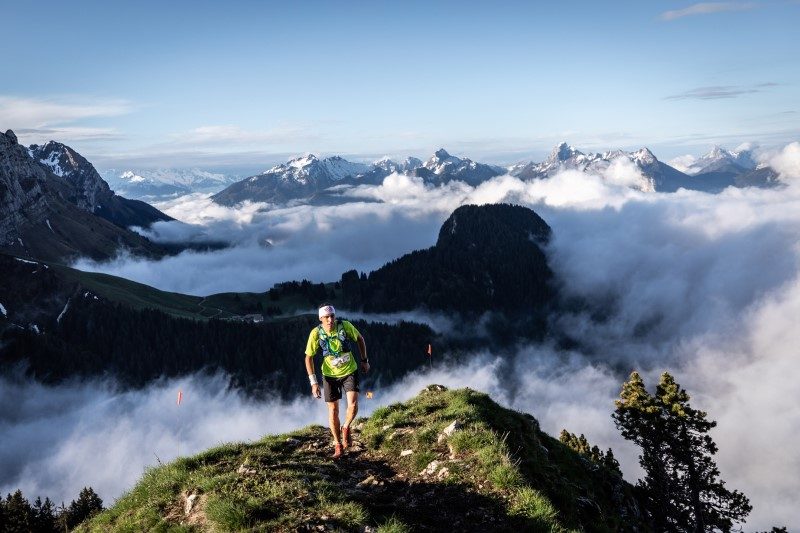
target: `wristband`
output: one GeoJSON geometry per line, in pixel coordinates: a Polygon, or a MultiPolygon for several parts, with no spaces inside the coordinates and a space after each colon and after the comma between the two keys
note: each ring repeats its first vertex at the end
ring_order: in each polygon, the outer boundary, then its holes
{"type": "Polygon", "coordinates": [[[313,374],[309,375],[309,381],[311,386],[318,384],[316,374],[313,374]]]}

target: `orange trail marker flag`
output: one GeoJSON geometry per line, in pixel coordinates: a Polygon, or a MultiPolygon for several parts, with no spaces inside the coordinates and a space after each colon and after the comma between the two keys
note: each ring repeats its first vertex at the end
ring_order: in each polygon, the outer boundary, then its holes
{"type": "Polygon", "coordinates": [[[366,398],[368,399],[372,399],[373,397],[373,393],[372,391],[368,391],[367,393],[366,391],[366,398]]]}
{"type": "Polygon", "coordinates": [[[176,405],[177,404],[179,406],[181,404],[183,396],[182,390],[179,390],[178,392],[176,405]]]}

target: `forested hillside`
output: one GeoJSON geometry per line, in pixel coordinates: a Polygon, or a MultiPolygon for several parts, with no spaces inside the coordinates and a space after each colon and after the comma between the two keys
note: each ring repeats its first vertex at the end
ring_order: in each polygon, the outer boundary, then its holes
{"type": "MultiPolygon", "coordinates": [[[[141,386],[161,376],[174,377],[200,371],[223,370],[231,375],[235,385],[254,393],[268,391],[287,396],[306,391],[307,379],[303,365],[303,355],[308,333],[318,322],[312,315],[256,324],[213,320],[205,321],[177,318],[153,309],[139,310],[93,298],[78,298],[61,318],[39,326],[39,331],[14,327],[6,330],[0,350],[0,363],[7,368],[19,363],[40,380],[53,383],[69,377],[113,376],[126,385],[141,386]]],[[[427,326],[409,323],[394,326],[373,322],[353,321],[366,340],[374,371],[370,380],[389,382],[426,363],[426,347],[436,336],[427,326]]]]}

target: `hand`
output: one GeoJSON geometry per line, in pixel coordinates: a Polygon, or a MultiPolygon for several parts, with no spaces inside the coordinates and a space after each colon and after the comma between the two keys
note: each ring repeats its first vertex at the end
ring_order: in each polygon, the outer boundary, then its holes
{"type": "Polygon", "coordinates": [[[368,373],[370,369],[370,366],[369,362],[365,361],[362,361],[361,364],[361,369],[364,374],[368,373]]]}
{"type": "Polygon", "coordinates": [[[320,389],[319,384],[314,384],[311,386],[312,390],[312,396],[315,398],[319,398],[321,397],[321,393],[320,389]]]}

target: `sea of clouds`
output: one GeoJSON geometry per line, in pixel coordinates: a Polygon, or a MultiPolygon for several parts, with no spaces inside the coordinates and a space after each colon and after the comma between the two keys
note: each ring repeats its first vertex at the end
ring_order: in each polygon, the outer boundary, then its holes
{"type": "MultiPolygon", "coordinates": [[[[77,267],[119,275],[169,290],[198,294],[226,291],[264,291],[276,282],[305,278],[315,281],[335,281],[345,270],[369,271],[411,250],[432,246],[441,224],[458,204],[508,201],[533,207],[554,230],[547,254],[564,298],[584,302],[583,310],[556,317],[556,326],[580,342],[580,351],[566,352],[547,345],[521,345],[512,356],[482,352],[465,362],[422,369],[396,385],[376,391],[376,399],[362,402],[365,415],[377,406],[411,397],[431,382],[482,389],[503,404],[535,415],[547,432],[556,435],[563,428],[582,434],[603,448],[612,446],[629,481],[640,475],[636,449],[621,439],[610,417],[621,383],[631,370],[639,370],[652,390],[660,372],[670,370],[692,396],[692,402],[719,423],[712,435],[721,448],[716,458],[727,486],[744,491],[754,505],[747,530],[787,524],[790,530],[800,527],[794,505],[800,489],[800,456],[793,448],[800,435],[800,404],[793,400],[797,392],[800,291],[800,143],[794,143],[770,155],[786,187],[775,189],[729,189],[717,195],[686,191],[671,194],[645,193],[629,188],[640,179],[627,167],[613,164],[602,177],[569,171],[530,184],[505,175],[473,188],[457,183],[431,188],[415,178],[393,174],[380,185],[342,189],[351,202],[328,207],[249,205],[233,208],[219,207],[203,196],[185,197],[159,207],[185,223],[168,223],[152,230],[162,238],[175,240],[198,233],[236,243],[232,248],[211,253],[188,252],[156,262],[123,257],[104,265],[81,260],[77,267]]],[[[146,467],[226,441],[250,440],[325,420],[324,407],[299,391],[295,401],[254,401],[228,388],[224,377],[192,377],[156,383],[140,391],[118,391],[109,383],[88,382],[52,387],[5,379],[0,385],[0,433],[10,436],[0,451],[0,490],[7,492],[19,487],[29,496],[47,495],[57,500],[74,498],[84,485],[92,485],[108,503],[132,485],[146,467]],[[174,404],[178,389],[186,395],[181,407],[174,404]]],[[[445,317],[432,316],[440,332],[459,326],[445,317]]],[[[427,315],[400,313],[389,318],[423,317],[427,315]]]]}

